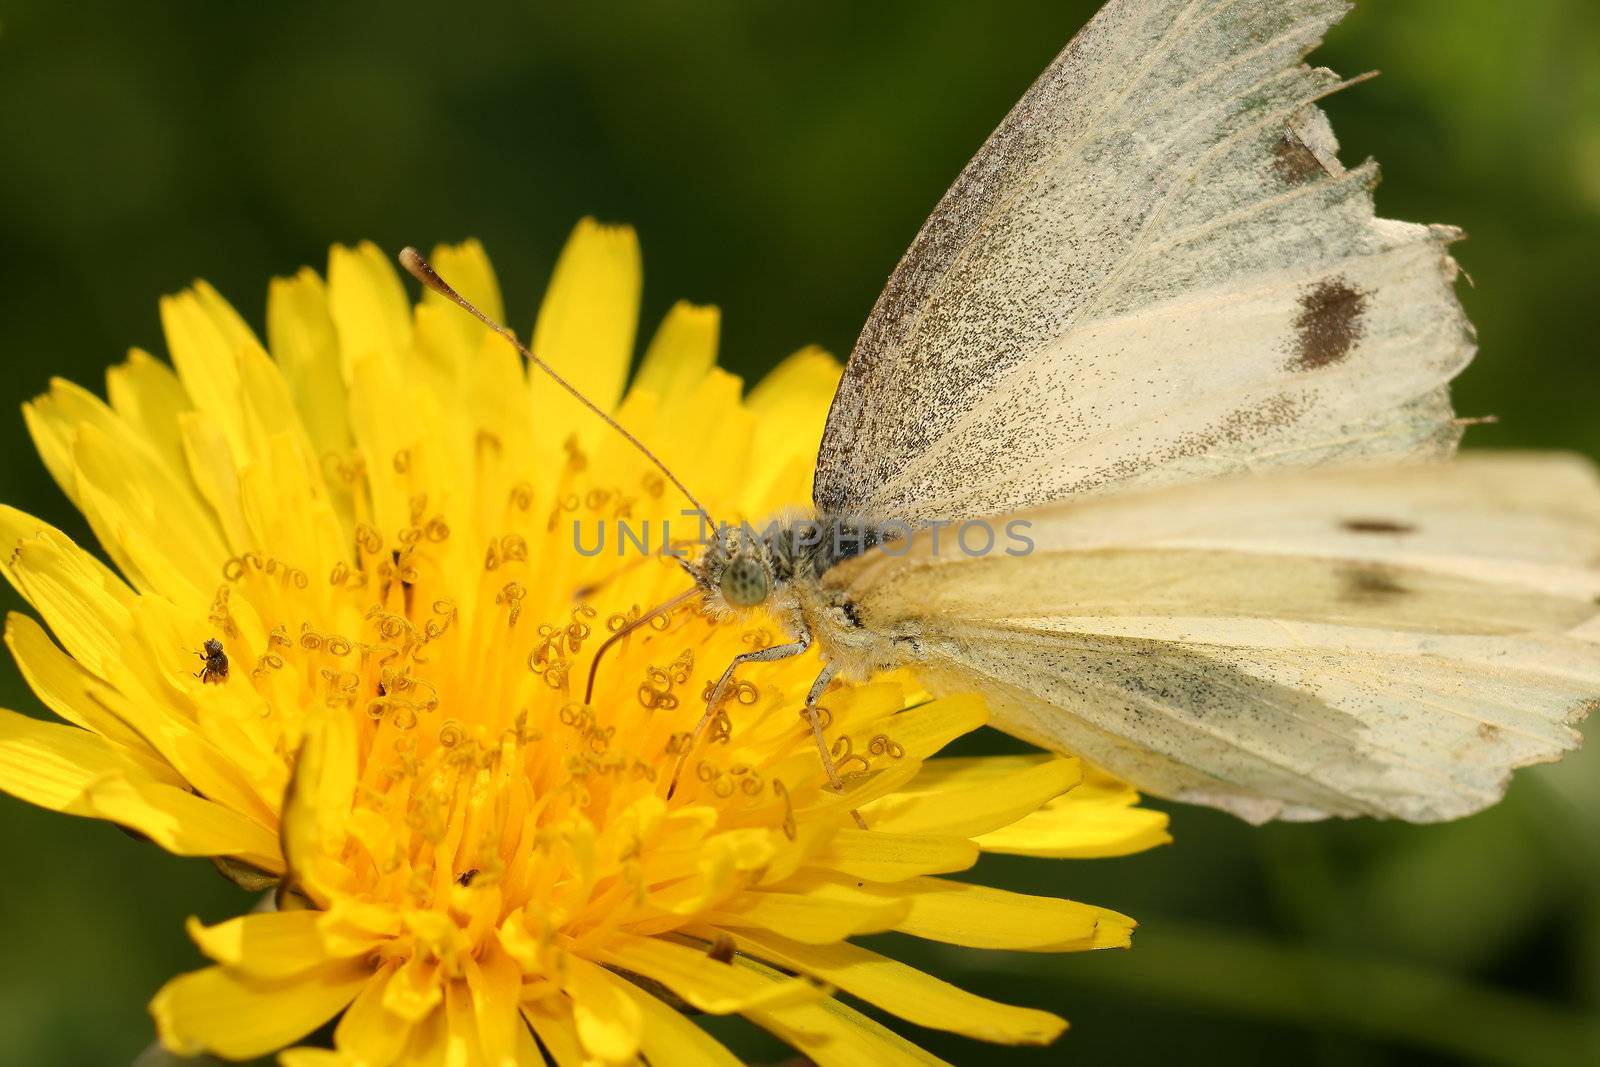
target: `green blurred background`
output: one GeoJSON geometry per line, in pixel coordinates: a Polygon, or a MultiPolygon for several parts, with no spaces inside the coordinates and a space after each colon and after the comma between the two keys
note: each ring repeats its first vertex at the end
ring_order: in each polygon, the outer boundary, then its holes
{"type": "MultiPolygon", "coordinates": [[[[330,242],[373,238],[389,249],[477,234],[492,251],[516,325],[527,327],[553,256],[574,220],[585,213],[638,225],[645,247],[647,322],[680,295],[724,308],[726,364],[751,375],[808,341],[844,354],[887,273],[958,167],[1095,6],[1092,2],[593,4],[541,14],[530,5],[29,3],[0,1],[0,350],[3,354],[0,497],[87,537],[33,455],[16,406],[58,374],[91,384],[134,343],[161,351],[154,298],[204,275],[260,324],[267,278],[323,261],[330,242]]],[[[1144,921],[1133,952],[1038,958],[894,946],[971,989],[1061,1012],[1075,1027],[1050,1050],[996,1050],[930,1033],[912,1034],[955,1063],[1303,1063],[1600,1062],[1600,744],[1559,766],[1520,774],[1503,806],[1458,824],[1425,828],[1370,823],[1252,828],[1211,812],[1174,809],[1176,845],[1142,857],[1075,864],[985,861],[986,878],[1111,905],[1144,921]]],[[[1483,353],[1458,384],[1458,409],[1503,420],[1471,434],[1476,446],[1553,446],[1600,454],[1595,364],[1600,240],[1600,5],[1593,0],[1368,0],[1318,56],[1345,74],[1378,67],[1385,75],[1331,101],[1347,162],[1371,154],[1385,163],[1384,214],[1463,225],[1472,237],[1457,253],[1477,284],[1462,295],[1480,331],[1483,353]]],[[[102,825],[52,815],[1,799],[0,1063],[126,1065],[151,1038],[144,1003],[165,978],[200,961],[181,933],[186,914],[217,920],[250,903],[201,861],[175,860],[102,825]]],[[[0,703],[35,709],[9,662],[0,668],[0,703]]],[[[755,1060],[780,1058],[769,1043],[739,1031],[740,1049],[755,1060]]]]}

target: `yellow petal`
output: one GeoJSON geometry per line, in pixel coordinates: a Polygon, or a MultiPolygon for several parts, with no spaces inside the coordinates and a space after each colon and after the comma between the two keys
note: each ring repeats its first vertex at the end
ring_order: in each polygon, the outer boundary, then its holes
{"type": "Polygon", "coordinates": [[[92,394],[70,383],[55,380],[49,393],[24,406],[25,421],[52,475],[82,512],[108,555],[131,581],[147,589],[151,586],[136,548],[146,548],[153,531],[145,501],[159,501],[168,525],[162,532],[177,545],[170,552],[195,551],[194,569],[220,565],[222,559],[216,526],[186,478],[140,432],[92,394]],[[129,536],[142,540],[139,546],[128,545],[129,536]]]}
{"type": "MultiPolygon", "coordinates": [[[[909,782],[918,772],[921,761],[904,756],[899,759],[885,759],[864,772],[858,767],[845,767],[839,770],[845,775],[838,793],[821,776],[816,776],[814,799],[795,801],[795,811],[803,824],[819,819],[829,819],[830,815],[845,816],[850,810],[867,808],[880,799],[896,792],[909,782]]],[[[808,758],[813,772],[820,765],[813,750],[800,756],[802,763],[808,758]]],[[[785,774],[792,773],[792,762],[780,766],[785,774]]]]}
{"type": "Polygon", "coordinates": [[[107,373],[108,396],[112,409],[152,447],[171,470],[184,470],[184,457],[177,424],[178,416],[192,408],[188,395],[177,376],[167,364],[138,348],[131,350],[125,363],[111,367],[107,373]]]}
{"type": "Polygon", "coordinates": [[[356,787],[358,750],[354,724],[350,717],[337,709],[317,716],[309,726],[284,802],[282,834],[286,859],[296,877],[315,887],[321,857],[337,856],[344,846],[351,799],[356,787]]]}
{"type": "Polygon", "coordinates": [[[906,965],[853,944],[803,944],[793,939],[766,931],[734,934],[738,948],[785,969],[813,975],[916,1025],[960,1033],[979,1040],[1010,1044],[1047,1044],[1065,1030],[1065,1021],[1048,1012],[1010,1005],[983,998],[906,965]]]}
{"type": "Polygon", "coordinates": [[[97,779],[86,790],[84,798],[90,814],[122,824],[143,833],[157,845],[177,855],[230,856],[275,874],[283,867],[277,836],[263,825],[217,803],[183,790],[135,775],[113,775],[97,779]]]}
{"type": "Polygon", "coordinates": [[[474,1065],[486,1063],[477,1029],[477,1017],[474,1012],[471,992],[463,981],[456,980],[445,984],[445,1034],[443,1040],[438,1042],[443,1054],[417,1049],[409,1058],[411,1062],[474,1065]]]}
{"type": "MultiPolygon", "coordinates": [[[[943,1061],[833,998],[829,997],[812,1003],[751,1010],[747,1013],[751,1019],[792,1045],[819,1067],[856,1067],[861,1064],[871,1064],[875,1067],[947,1067],[943,1061]]],[[[745,957],[735,957],[734,965],[752,979],[777,985],[786,979],[773,970],[745,957]]]]}
{"type": "Polygon", "coordinates": [[[326,286],[315,272],[306,267],[291,278],[275,278],[269,286],[267,317],[269,344],[272,356],[279,364],[303,424],[318,455],[343,455],[350,447],[346,381],[340,359],[338,339],[329,311],[326,286]]]}
{"type": "Polygon", "coordinates": [[[811,944],[825,944],[862,934],[881,932],[893,928],[909,912],[909,903],[888,899],[873,907],[799,894],[765,891],[739,893],[703,915],[700,921],[713,926],[743,929],[756,928],[782,932],[790,938],[811,944]]]}
{"type": "Polygon", "coordinates": [[[390,1064],[398,1059],[412,1033],[411,1021],[387,1010],[384,1006],[384,994],[399,965],[391,963],[372,976],[342,1016],[334,1031],[334,1045],[358,1064],[390,1064]]]}
{"type": "Polygon", "coordinates": [[[911,759],[924,760],[933,755],[955,739],[987,723],[988,715],[981,697],[968,694],[942,698],[877,721],[856,738],[854,747],[858,750],[866,750],[876,735],[881,734],[898,744],[911,759]]]}
{"type": "MultiPolygon", "coordinates": [[[[45,763],[54,774],[76,764],[70,784],[71,806],[62,810],[109,819],[139,830],[167,849],[183,855],[230,855],[277,870],[279,863],[275,836],[261,823],[239,813],[247,810],[268,819],[271,814],[253,805],[247,789],[240,788],[232,766],[219,758],[214,746],[195,735],[172,730],[152,740],[164,745],[161,756],[213,802],[171,785],[172,774],[150,775],[148,757],[123,752],[87,731],[45,723],[10,713],[6,723],[16,758],[18,775],[11,784],[17,791],[46,789],[28,762],[40,751],[53,747],[63,755],[60,760],[45,763]]],[[[152,717],[146,733],[153,736],[164,725],[160,717],[152,717]]],[[[69,786],[64,779],[48,787],[58,792],[69,786]]],[[[48,791],[36,802],[49,805],[48,791]]]]}
{"type": "Polygon", "coordinates": [[[131,630],[132,591],[104,566],[54,528],[9,506],[0,505],[0,547],[0,568],[22,596],[35,607],[66,650],[83,665],[101,677],[116,677],[124,667],[120,638],[131,630]]]}
{"type": "Polygon", "coordinates": [[[1075,802],[1071,793],[1014,823],[975,838],[982,851],[1050,858],[1100,858],[1127,855],[1171,842],[1167,813],[1113,802],[1075,802]]]}
{"type": "Polygon", "coordinates": [[[977,846],[964,838],[939,835],[908,835],[844,829],[838,831],[809,862],[812,867],[837,871],[874,882],[897,882],[922,875],[965,870],[975,863],[979,854],[977,846]]]}
{"type": "MultiPolygon", "coordinates": [[[[77,417],[75,392],[83,392],[80,387],[54,379],[51,384],[51,391],[23,404],[24,420],[36,450],[52,478],[68,499],[77,504],[77,474],[72,457],[72,448],[81,419],[77,417]]],[[[93,406],[86,401],[81,407],[93,406]]]]}
{"type": "Polygon", "coordinates": [[[758,420],[752,451],[759,464],[751,474],[758,488],[758,499],[776,504],[807,498],[810,477],[828,410],[843,369],[839,361],[818,347],[807,347],[785,358],[750,391],[744,403],[758,420]],[[803,471],[801,483],[789,488],[790,471],[803,471]]]}
{"type": "Polygon", "coordinates": [[[45,706],[66,721],[91,731],[126,750],[128,757],[152,777],[173,785],[182,785],[182,780],[130,723],[134,713],[123,696],[90,673],[56,646],[38,623],[29,616],[14,613],[7,616],[4,638],[27,684],[45,706]]]}
{"type": "Polygon", "coordinates": [[[592,1067],[593,1062],[585,1053],[581,1044],[570,1012],[556,1008],[553,1001],[543,1001],[532,1004],[524,1004],[521,1011],[537,1035],[540,1042],[558,1067],[592,1067]]]}
{"type": "Polygon", "coordinates": [[[362,945],[351,945],[347,939],[338,945],[339,952],[323,936],[320,928],[328,913],[310,909],[251,913],[207,927],[191,916],[186,929],[202,951],[215,962],[228,966],[240,974],[267,979],[285,977],[320,965],[337,956],[347,958],[361,955],[380,940],[375,936],[362,945]]]}
{"type": "Polygon", "coordinates": [[[226,435],[236,460],[243,462],[249,459],[237,358],[245,345],[259,345],[250,330],[221,296],[205,282],[196,282],[192,289],[161,299],[161,317],[172,362],[194,407],[215,419],[226,435]]]}
{"type": "MultiPolygon", "coordinates": [[[[439,275],[448,281],[452,288],[493,321],[504,322],[505,315],[501,292],[494,269],[480,242],[474,238],[456,244],[440,244],[433,248],[429,261],[439,275]]],[[[475,352],[480,348],[487,329],[438,293],[424,288],[423,304],[445,311],[467,350],[475,352]]]]}
{"type": "Polygon", "coordinates": [[[401,933],[404,926],[403,916],[389,903],[374,903],[348,898],[334,902],[326,911],[319,911],[318,928],[329,956],[345,956],[359,954],[375,941],[394,937],[401,933]]]}
{"type": "Polygon", "coordinates": [[[720,833],[704,842],[696,856],[696,877],[687,878],[657,894],[655,903],[684,915],[693,914],[726,894],[749,873],[766,868],[778,851],[775,834],[767,829],[747,828],[720,833]]]}
{"type": "Polygon", "coordinates": [[[277,1056],[278,1067],[366,1067],[366,1061],[336,1050],[307,1047],[286,1049],[277,1056]]]}
{"type": "Polygon", "coordinates": [[[479,960],[466,959],[463,963],[468,986],[471,991],[479,1040],[488,1067],[517,1067],[519,1060],[518,1031],[526,1032],[518,1011],[522,988],[522,973],[503,947],[495,942],[479,960]]]}
{"type": "Polygon", "coordinates": [[[172,471],[130,445],[127,433],[114,437],[86,424],[77,435],[73,456],[78,475],[80,506],[96,530],[116,563],[142,591],[159,593],[183,606],[209,600],[229,554],[215,522],[186,483],[180,486],[172,471]]]}
{"type": "Polygon", "coordinates": [[[362,242],[355,247],[335,246],[330,253],[328,271],[328,308],[338,337],[344,363],[346,381],[351,380],[349,369],[351,361],[364,355],[375,355],[388,359],[400,359],[411,347],[411,309],[398,275],[388,256],[370,242],[362,242]]]}
{"type": "Polygon", "coordinates": [[[896,795],[877,801],[862,811],[868,825],[875,830],[906,833],[934,833],[971,838],[997,828],[1009,826],[1078,783],[1080,773],[1076,760],[1055,759],[981,785],[908,796],[896,795]]]}
{"type": "Polygon", "coordinates": [[[381,530],[401,530],[409,521],[411,461],[432,453],[419,447],[424,429],[438,420],[435,398],[407,371],[398,358],[367,352],[348,357],[351,386],[350,422],[365,465],[364,478],[372,506],[366,520],[381,530]],[[396,412],[405,412],[405,418],[396,418],[396,412]]]}
{"type": "Polygon", "coordinates": [[[210,1051],[231,1059],[248,1059],[278,1050],[320,1026],[345,1007],[371,978],[371,968],[364,963],[337,962],[285,980],[247,979],[218,966],[182,975],[166,983],[149,1005],[162,1043],[170,1050],[184,1056],[210,1051]]]}
{"type": "Polygon", "coordinates": [[[197,410],[179,415],[179,429],[191,477],[199,495],[216,515],[226,543],[240,552],[254,551],[254,539],[244,515],[240,483],[240,467],[234,459],[227,443],[227,436],[216,418],[197,410]]]}
{"type": "Polygon", "coordinates": [[[1068,900],[1015,893],[982,885],[962,883],[932,878],[919,878],[893,888],[908,895],[911,906],[908,916],[896,928],[902,932],[931,940],[977,948],[1053,952],[1126,944],[1135,924],[1133,920],[1109,910],[1068,900]]]}
{"type": "Polygon", "coordinates": [[[418,952],[405,962],[386,984],[382,998],[382,1005],[386,1011],[414,1024],[422,1023],[433,1015],[443,999],[438,963],[418,952]]]}
{"type": "Polygon", "coordinates": [[[600,961],[656,980],[699,1010],[714,1014],[746,1012],[756,1007],[798,1003],[817,999],[822,994],[816,985],[798,977],[775,983],[757,980],[747,972],[713,960],[702,950],[664,940],[622,934],[598,949],[600,961]]]}
{"type": "MultiPolygon", "coordinates": [[[[486,436],[486,449],[492,451],[492,460],[506,472],[508,486],[523,479],[527,471],[520,467],[534,452],[534,438],[529,416],[529,376],[542,374],[526,366],[521,355],[497,337],[487,337],[469,357],[462,386],[463,408],[470,411],[486,436]]],[[[538,494],[554,492],[547,479],[538,478],[526,483],[531,508],[533,500],[544,499],[538,494]]]]}
{"type": "MultiPolygon", "coordinates": [[[[533,332],[532,350],[600,409],[613,410],[621,396],[633,350],[642,277],[639,248],[635,232],[627,226],[603,226],[588,217],[578,223],[556,263],[533,332]]],[[[545,374],[532,374],[533,417],[538,443],[546,455],[555,455],[570,427],[594,426],[579,433],[592,440],[603,427],[545,374]]]]}
{"type": "MultiPolygon", "coordinates": [[[[962,757],[938,757],[925,761],[918,776],[904,791],[911,796],[972,788],[993,783],[1061,758],[1043,751],[1004,756],[962,757]]],[[[1079,782],[1086,780],[1087,772],[1079,762],[1079,782]]]]}
{"type": "Polygon", "coordinates": [[[563,986],[573,1001],[573,1020],[580,1042],[589,1054],[604,1063],[621,1064],[631,1061],[638,1052],[642,1027],[642,1015],[637,1003],[624,987],[626,983],[602,968],[580,957],[569,955],[566,959],[566,974],[563,986]]]}
{"type": "Polygon", "coordinates": [[[525,1011],[515,1026],[514,1067],[547,1067],[548,1063],[530,1026],[525,1024],[527,1017],[525,1011]]]}
{"type": "Polygon", "coordinates": [[[228,348],[235,351],[248,344],[259,344],[251,328],[226,299],[208,283],[198,279],[192,286],[191,292],[218,335],[223,338],[228,348]]]}
{"type": "Polygon", "coordinates": [[[718,308],[679,301],[668,312],[647,349],[632,387],[653,393],[664,407],[668,407],[680,397],[689,394],[715,364],[717,356],[720,313],[718,308]]]}
{"type": "MultiPolygon", "coordinates": [[[[666,411],[655,403],[653,421],[634,418],[630,412],[645,407],[653,394],[633,393],[619,420],[651,448],[670,470],[696,472],[686,482],[703,504],[710,499],[742,497],[748,482],[747,468],[753,460],[750,444],[755,421],[737,402],[743,383],[735,376],[713,367],[666,411]],[[706,464],[706,456],[717,456],[716,464],[706,464]]],[[[618,473],[635,481],[646,468],[634,447],[614,433],[594,442],[602,463],[614,465],[618,473]]],[[[693,537],[697,530],[693,522],[674,518],[674,536],[693,537]]],[[[679,500],[675,488],[666,487],[668,514],[678,516],[679,500]]]]}
{"type": "Polygon", "coordinates": [[[94,814],[86,799],[87,790],[97,781],[112,775],[139,773],[139,768],[122,750],[96,735],[75,727],[40,721],[10,710],[0,709],[0,789],[37,806],[79,815],[94,814]]]}
{"type": "MultiPolygon", "coordinates": [[[[416,1065],[420,1067],[454,1067],[475,1062],[468,1057],[465,1038],[455,1032],[448,1010],[442,1004],[409,1027],[407,1044],[391,1063],[396,1067],[416,1065]]],[[[369,1063],[361,1067],[373,1067],[369,1063]]]]}
{"type": "Polygon", "coordinates": [[[673,1065],[703,1065],[707,1067],[741,1067],[742,1062],[718,1041],[675,1009],[629,983],[628,990],[642,1016],[641,1051],[650,1064],[673,1065]]]}
{"type": "MultiPolygon", "coordinates": [[[[201,793],[237,811],[268,815],[232,761],[224,758],[213,743],[193,732],[191,726],[161,709],[164,698],[144,687],[153,673],[164,689],[173,675],[141,660],[143,645],[137,643],[138,628],[128,610],[133,595],[96,561],[47,528],[31,538],[20,539],[11,557],[0,566],[48,620],[61,642],[78,661],[102,677],[115,677],[129,695],[129,704],[141,716],[140,731],[177,771],[201,793]]],[[[23,522],[37,522],[0,506],[0,544],[7,526],[16,532],[23,522]]],[[[177,847],[185,854],[215,854],[214,837],[177,847]]],[[[151,801],[163,809],[207,803],[189,794],[185,799],[151,801]]],[[[174,633],[162,632],[160,642],[167,647],[182,648],[174,633]]],[[[113,804],[120,791],[108,787],[103,798],[113,804]]],[[[121,813],[105,816],[122,821],[121,813]]]]}
{"type": "Polygon", "coordinates": [[[820,412],[824,414],[836,390],[842,371],[840,362],[820,347],[808,346],[787,357],[771,370],[749,393],[745,403],[762,421],[803,413],[815,419],[820,412]]]}

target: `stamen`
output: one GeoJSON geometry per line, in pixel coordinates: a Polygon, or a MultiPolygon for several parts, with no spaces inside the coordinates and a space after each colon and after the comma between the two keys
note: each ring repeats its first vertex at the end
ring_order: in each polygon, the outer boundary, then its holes
{"type": "Polygon", "coordinates": [[[871,739],[868,746],[868,751],[873,755],[886,755],[895,760],[901,759],[905,753],[904,747],[885,734],[878,734],[871,739]]]}
{"type": "MultiPolygon", "coordinates": [[[[844,795],[844,783],[834,761],[834,751],[830,750],[824,737],[821,712],[827,711],[816,706],[808,706],[802,710],[801,716],[808,720],[826,773],[831,786],[837,794],[844,795]]],[[[865,770],[868,766],[867,761],[860,756],[849,756],[850,740],[848,736],[842,736],[834,745],[844,744],[843,750],[847,757],[860,760],[865,770]]],[[[859,811],[852,809],[850,813],[859,828],[866,831],[867,826],[859,811]]]]}

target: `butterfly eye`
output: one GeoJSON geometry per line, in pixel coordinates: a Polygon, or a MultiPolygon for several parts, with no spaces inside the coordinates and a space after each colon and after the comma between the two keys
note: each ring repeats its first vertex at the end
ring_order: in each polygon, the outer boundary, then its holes
{"type": "Polygon", "coordinates": [[[720,581],[720,591],[727,602],[736,606],[749,607],[762,603],[768,596],[770,584],[766,570],[757,559],[749,556],[738,556],[731,560],[723,571],[720,581]]]}

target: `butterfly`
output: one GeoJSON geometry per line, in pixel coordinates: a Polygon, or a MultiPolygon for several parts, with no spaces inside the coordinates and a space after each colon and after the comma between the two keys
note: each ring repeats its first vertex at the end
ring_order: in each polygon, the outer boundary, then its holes
{"type": "MultiPolygon", "coordinates": [[[[1474,332],[1454,294],[1456,229],[1376,218],[1374,163],[1346,169],[1319,101],[1352,83],[1303,61],[1350,6],[1343,0],[1110,0],[1033,85],[954,182],[895,269],[853,348],[827,419],[814,478],[814,517],[718,535],[692,565],[696,596],[712,611],[771,613],[792,639],[736,658],[711,692],[701,733],[742,667],[820,648],[825,666],[806,703],[811,717],[831,680],[910,666],[932,692],[980,692],[997,727],[1046,748],[1077,755],[1155,795],[1224,809],[1251,821],[1369,815],[1425,822],[1461,817],[1498,801],[1514,767],[1556,759],[1582,741],[1575,727],[1600,696],[1600,482],[1586,460],[1562,455],[1455,454],[1465,423],[1453,414],[1447,384],[1475,355],[1474,332]],[[964,534],[1024,530],[1027,551],[967,552],[964,534]]],[[[437,290],[449,288],[409,250],[406,266],[437,290]]]]}

